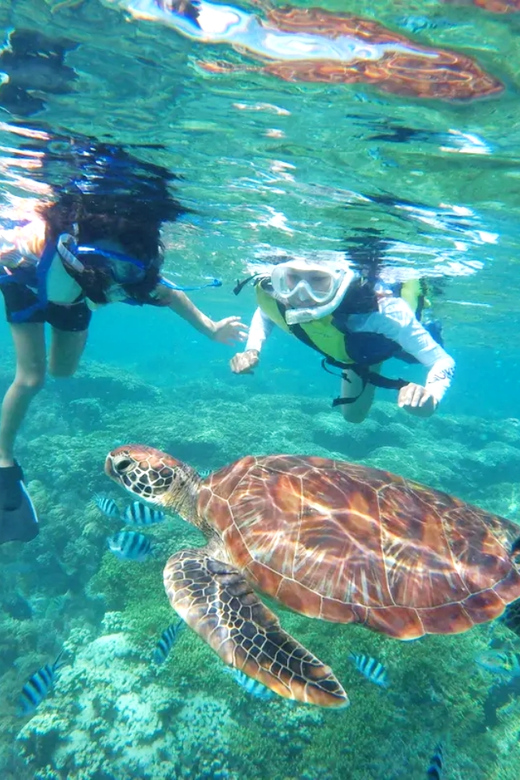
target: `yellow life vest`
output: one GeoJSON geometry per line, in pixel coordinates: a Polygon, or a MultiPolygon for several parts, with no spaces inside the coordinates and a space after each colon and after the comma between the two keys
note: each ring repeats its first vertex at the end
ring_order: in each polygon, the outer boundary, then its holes
{"type": "MultiPolygon", "coordinates": [[[[338,329],[333,323],[333,313],[319,319],[301,324],[295,328],[288,325],[284,316],[284,308],[266,288],[269,281],[265,276],[256,283],[256,295],[258,305],[266,316],[279,327],[286,332],[291,333],[324,355],[342,363],[353,364],[357,362],[348,354],[345,333],[338,329]]],[[[422,309],[429,303],[425,297],[425,284],[422,279],[406,281],[400,288],[400,295],[410,307],[416,316],[420,316],[422,309]]]]}
{"type": "MultiPolygon", "coordinates": [[[[301,324],[300,327],[314,347],[325,355],[331,357],[335,360],[347,363],[354,362],[347,353],[345,345],[345,335],[332,324],[332,315],[328,315],[320,319],[301,324]]],[[[265,279],[259,281],[256,286],[257,303],[265,315],[284,331],[295,335],[287,323],[277,301],[264,287],[265,279]]]]}
{"type": "Polygon", "coordinates": [[[427,284],[424,278],[409,280],[403,283],[400,288],[399,295],[409,306],[416,317],[420,320],[423,309],[431,306],[430,300],[426,297],[427,293],[427,284]]]}

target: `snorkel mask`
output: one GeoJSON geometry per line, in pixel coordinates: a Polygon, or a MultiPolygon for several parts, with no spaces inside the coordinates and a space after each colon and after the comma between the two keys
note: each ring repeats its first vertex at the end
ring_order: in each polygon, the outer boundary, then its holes
{"type": "Polygon", "coordinates": [[[290,325],[308,322],[323,318],[335,310],[343,298],[355,277],[354,270],[344,261],[327,261],[322,263],[312,262],[302,259],[297,259],[275,266],[271,273],[271,282],[275,297],[281,302],[289,307],[285,313],[286,322],[290,325]]]}
{"type": "MultiPolygon", "coordinates": [[[[98,265],[108,270],[113,280],[120,285],[129,285],[141,282],[145,277],[149,264],[118,251],[87,245],[76,245],[74,236],[70,234],[60,234],[57,243],[57,251],[64,263],[80,274],[85,270],[85,265],[98,265]]],[[[222,286],[222,281],[215,278],[202,285],[178,285],[167,279],[161,274],[158,281],[162,285],[177,291],[191,291],[222,286]]]]}

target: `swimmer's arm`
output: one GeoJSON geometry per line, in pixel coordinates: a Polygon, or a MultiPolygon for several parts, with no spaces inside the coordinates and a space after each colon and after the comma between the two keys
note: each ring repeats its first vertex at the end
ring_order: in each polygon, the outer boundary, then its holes
{"type": "MultiPolygon", "coordinates": [[[[378,330],[388,337],[398,342],[403,350],[414,357],[429,370],[424,388],[427,394],[433,399],[434,407],[438,405],[450,386],[455,367],[455,360],[436,342],[415,317],[406,303],[399,298],[393,298],[380,302],[380,311],[385,314],[385,319],[380,321],[382,326],[378,330]]],[[[400,403],[412,389],[411,384],[409,392],[405,387],[400,393],[400,403]]]]}
{"type": "Polygon", "coordinates": [[[441,401],[445,393],[450,386],[455,367],[455,360],[437,343],[416,318],[405,303],[400,299],[394,298],[392,302],[392,311],[387,312],[393,322],[399,325],[393,337],[405,351],[414,357],[429,370],[426,380],[425,387],[428,393],[434,398],[436,405],[441,401]]]}
{"type": "Polygon", "coordinates": [[[250,325],[249,334],[246,345],[245,351],[254,350],[260,353],[264,343],[269,337],[273,328],[273,322],[267,317],[265,315],[262,310],[258,307],[255,311],[250,325]]]}
{"type": "Polygon", "coordinates": [[[455,368],[455,361],[446,352],[444,357],[439,359],[432,367],[428,373],[425,388],[432,395],[438,404],[441,401],[451,384],[451,380],[453,376],[455,368]]]}
{"type": "Polygon", "coordinates": [[[436,405],[441,401],[445,393],[450,386],[455,367],[455,361],[432,337],[412,313],[400,330],[398,341],[405,351],[414,357],[429,370],[426,378],[425,387],[428,392],[435,399],[436,405]]]}
{"type": "Polygon", "coordinates": [[[239,317],[234,316],[225,318],[219,321],[214,321],[197,308],[184,292],[168,288],[162,285],[157,285],[154,295],[161,305],[167,307],[187,322],[198,331],[208,338],[223,343],[231,343],[235,341],[244,341],[247,335],[247,329],[239,317]]]}
{"type": "Polygon", "coordinates": [[[248,374],[253,373],[253,369],[258,365],[260,353],[263,345],[271,333],[273,326],[273,322],[265,316],[261,309],[257,308],[252,318],[245,350],[234,355],[230,362],[230,366],[233,373],[240,374],[248,374]]]}

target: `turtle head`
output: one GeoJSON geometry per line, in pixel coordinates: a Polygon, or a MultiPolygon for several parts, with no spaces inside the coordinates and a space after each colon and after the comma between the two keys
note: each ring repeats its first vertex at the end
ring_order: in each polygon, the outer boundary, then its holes
{"type": "Polygon", "coordinates": [[[119,485],[139,499],[176,511],[189,521],[196,522],[194,515],[200,478],[194,469],[166,453],[144,445],[132,444],[118,447],[109,453],[105,462],[105,473],[119,485]]]}

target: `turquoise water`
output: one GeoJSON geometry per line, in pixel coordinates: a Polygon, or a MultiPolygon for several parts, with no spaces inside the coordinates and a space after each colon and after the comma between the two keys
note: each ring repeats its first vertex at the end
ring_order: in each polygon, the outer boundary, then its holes
{"type": "MultiPolygon", "coordinates": [[[[335,712],[252,697],[223,671],[223,665],[193,632],[182,633],[163,667],[154,668],[150,660],[157,639],[174,618],[163,591],[161,572],[168,555],[201,538],[177,518],[150,531],[156,553],[145,564],[117,561],[106,549],[106,538],[121,528],[94,507],[95,492],[128,503],[102,473],[107,450],[133,439],[163,449],[201,469],[212,470],[245,455],[290,452],[353,460],[416,479],[520,523],[518,388],[518,153],[520,133],[518,114],[520,13],[493,14],[468,2],[324,2],[327,11],[345,11],[373,20],[425,47],[464,53],[505,86],[487,99],[454,102],[388,94],[383,85],[288,82],[258,70],[211,74],[200,61],[258,67],[259,61],[226,45],[195,43],[160,25],[133,18],[96,0],[64,3],[39,0],[0,1],[2,36],[20,28],[67,41],[65,63],[78,74],[69,89],[57,94],[49,87],[30,93],[45,104],[31,117],[3,108],[0,117],[0,185],[4,195],[28,197],[41,179],[18,163],[27,159],[13,126],[42,127],[60,134],[83,134],[132,147],[135,156],[162,164],[179,175],[177,197],[196,212],[165,228],[166,270],[181,284],[221,277],[224,286],[190,296],[213,319],[239,313],[247,323],[255,307],[251,289],[232,295],[235,280],[276,252],[338,252],[368,236],[392,241],[386,263],[442,280],[443,292],[433,296],[434,314],[442,319],[447,348],[457,362],[456,379],[433,419],[418,421],[397,409],[392,392],[379,390],[371,416],[362,426],[348,427],[330,406],[338,381],[321,371],[318,357],[279,332],[272,335],[254,376],[233,377],[227,364],[235,349],[210,342],[167,311],[114,305],[94,315],[83,365],[74,380],[51,381],[32,405],[16,448],[43,523],[40,535],[32,544],[0,547],[0,771],[8,779],[110,780],[191,778],[376,780],[424,778],[436,743],[444,743],[445,779],[516,780],[519,762],[520,707],[518,693],[496,702],[493,675],[478,668],[474,658],[490,644],[520,653],[520,640],[497,623],[454,637],[435,636],[404,644],[356,627],[320,623],[279,610],[282,625],[331,667],[350,695],[351,707],[335,712]],[[55,658],[65,646],[68,663],[33,718],[17,719],[14,709],[22,686],[36,669],[55,658]],[[385,663],[391,685],[383,690],[361,677],[348,658],[349,652],[371,655],[385,663]]],[[[0,391],[4,393],[12,377],[13,357],[7,324],[0,322],[0,391]]],[[[422,378],[420,369],[389,363],[387,373],[422,378]]]]}

